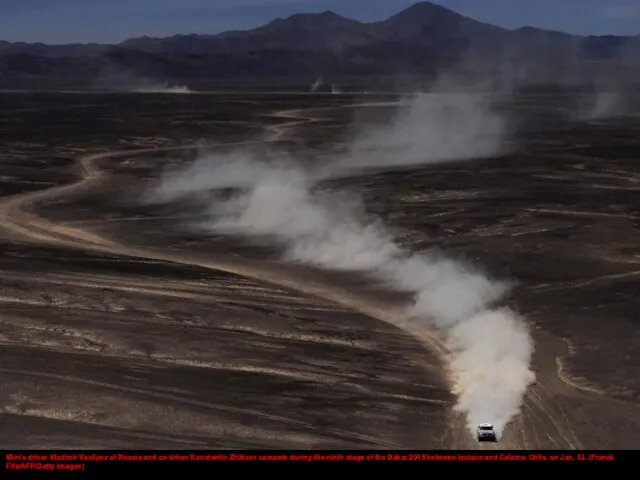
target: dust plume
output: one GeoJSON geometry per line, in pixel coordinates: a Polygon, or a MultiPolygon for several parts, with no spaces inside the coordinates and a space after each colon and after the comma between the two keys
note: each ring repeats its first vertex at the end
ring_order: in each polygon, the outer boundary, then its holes
{"type": "Polygon", "coordinates": [[[624,96],[621,92],[615,91],[605,91],[583,97],[576,119],[584,121],[590,121],[606,119],[623,114],[626,106],[624,96]]]}
{"type": "Polygon", "coordinates": [[[422,93],[404,99],[397,114],[390,123],[376,126],[367,126],[355,132],[346,157],[339,160],[335,168],[393,168],[494,156],[503,153],[508,130],[506,118],[491,107],[490,96],[448,92],[422,93]]]}
{"type": "MultiPolygon", "coordinates": [[[[629,115],[637,112],[637,103],[638,92],[635,80],[637,73],[637,68],[633,68],[628,64],[618,62],[618,64],[610,65],[606,71],[599,71],[594,74],[588,91],[579,96],[577,107],[573,115],[574,120],[589,122],[612,119],[629,115]]],[[[623,50],[620,54],[623,58],[638,55],[623,50]]]]}
{"type": "Polygon", "coordinates": [[[174,85],[167,83],[161,84],[157,84],[149,83],[142,86],[135,87],[132,91],[139,93],[157,93],[180,94],[188,94],[193,92],[189,88],[183,85],[174,85]]]}
{"type": "Polygon", "coordinates": [[[306,164],[291,156],[238,151],[233,154],[203,157],[185,170],[168,174],[148,197],[148,201],[165,202],[187,197],[204,201],[208,219],[196,227],[220,234],[237,235],[276,242],[284,247],[284,259],[338,271],[356,271],[376,282],[410,294],[413,299],[405,310],[407,321],[429,330],[437,329],[445,338],[450,355],[447,360],[454,393],[458,396],[456,409],[466,415],[472,433],[479,423],[493,423],[499,436],[512,417],[518,413],[525,391],[535,377],[530,368],[533,345],[526,322],[511,309],[494,307],[510,287],[508,282],[494,281],[477,269],[447,257],[440,251],[412,252],[396,241],[393,232],[381,219],[368,214],[364,202],[354,191],[330,189],[332,178],[373,169],[451,161],[500,153],[506,131],[504,119],[490,109],[485,100],[467,96],[419,94],[413,97],[388,124],[362,129],[345,153],[320,166],[306,164]]]}
{"type": "Polygon", "coordinates": [[[318,89],[322,84],[322,78],[320,75],[313,83],[310,88],[310,92],[316,92],[318,89]]]}
{"type": "Polygon", "coordinates": [[[122,68],[110,67],[102,70],[93,82],[93,87],[104,90],[119,92],[146,93],[185,94],[193,93],[187,86],[171,82],[154,79],[142,74],[132,72],[122,68]]]}

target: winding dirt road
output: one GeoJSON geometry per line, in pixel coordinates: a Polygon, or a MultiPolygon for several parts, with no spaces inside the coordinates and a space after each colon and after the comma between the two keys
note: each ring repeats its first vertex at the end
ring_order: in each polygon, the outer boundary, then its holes
{"type": "MultiPolygon", "coordinates": [[[[48,245],[54,245],[89,251],[164,261],[203,267],[275,284],[317,296],[357,310],[379,320],[385,321],[412,331],[405,317],[381,305],[355,298],[339,289],[334,289],[326,285],[307,282],[301,284],[299,278],[289,279],[255,262],[221,259],[209,262],[193,258],[187,258],[159,251],[129,247],[79,228],[54,223],[29,211],[29,207],[36,204],[81,194],[98,185],[106,179],[107,173],[96,166],[99,161],[109,158],[117,158],[148,153],[185,150],[195,148],[191,146],[142,149],[114,151],[83,156],[78,160],[81,176],[76,183],[6,198],[0,205],[0,222],[2,229],[19,238],[48,245]]],[[[274,142],[279,140],[295,126],[321,120],[312,113],[336,107],[327,107],[310,110],[287,110],[275,112],[273,116],[291,121],[268,127],[272,132],[264,142],[274,142]]],[[[412,332],[442,356],[448,351],[436,334],[416,330],[412,332]]],[[[222,147],[247,145],[255,142],[240,142],[231,144],[218,144],[222,147]]],[[[382,103],[373,103],[374,107],[382,103]]]]}

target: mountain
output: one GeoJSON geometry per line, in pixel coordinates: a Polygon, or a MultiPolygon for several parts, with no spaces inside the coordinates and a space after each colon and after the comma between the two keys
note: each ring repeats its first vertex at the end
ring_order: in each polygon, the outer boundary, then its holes
{"type": "Polygon", "coordinates": [[[92,43],[88,44],[49,45],[42,43],[32,43],[16,42],[14,43],[0,40],[0,55],[12,54],[16,53],[21,54],[35,55],[49,57],[66,57],[85,56],[98,55],[106,50],[111,46],[92,43]]]}
{"type": "Polygon", "coordinates": [[[215,35],[180,35],[164,38],[141,37],[128,40],[118,46],[156,53],[196,53],[200,54],[243,53],[259,50],[285,49],[292,50],[326,50],[338,52],[355,47],[374,46],[382,43],[420,46],[460,52],[466,50],[475,40],[491,38],[497,44],[508,36],[509,31],[462,16],[446,8],[427,2],[421,2],[414,5],[384,21],[365,23],[343,17],[331,11],[315,14],[298,14],[285,18],[276,19],[261,27],[244,31],[230,31],[215,35]]]}
{"type": "Polygon", "coordinates": [[[202,54],[239,53],[257,50],[290,49],[301,50],[311,50],[340,49],[346,46],[372,44],[377,40],[368,33],[366,24],[345,18],[335,13],[328,11],[320,14],[297,14],[284,19],[276,19],[263,26],[245,31],[230,31],[215,35],[178,35],[166,38],[154,38],[146,37],[131,39],[120,44],[121,47],[130,48],[156,53],[185,53],[202,54]]]}
{"type": "Polygon", "coordinates": [[[420,2],[382,21],[365,23],[343,17],[331,11],[315,14],[298,14],[274,20],[260,27],[243,31],[229,31],[214,35],[177,35],[163,38],[143,37],[129,39],[117,45],[82,44],[52,45],[0,42],[0,86],[48,84],[59,86],[61,82],[74,83],[74,88],[92,86],[106,71],[158,78],[197,85],[240,79],[263,81],[269,77],[308,82],[311,77],[377,76],[405,74],[431,77],[440,70],[458,65],[494,75],[499,71],[520,78],[528,77],[536,82],[589,80],[616,71],[627,78],[640,64],[640,37],[602,36],[581,36],[529,27],[510,30],[480,22],[429,2],[420,2]]]}

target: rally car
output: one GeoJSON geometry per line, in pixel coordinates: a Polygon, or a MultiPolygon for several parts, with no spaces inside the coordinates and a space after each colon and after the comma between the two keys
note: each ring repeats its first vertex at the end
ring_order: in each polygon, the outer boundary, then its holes
{"type": "Polygon", "coordinates": [[[484,423],[477,426],[477,440],[480,442],[497,442],[497,437],[493,425],[488,423],[484,423]]]}

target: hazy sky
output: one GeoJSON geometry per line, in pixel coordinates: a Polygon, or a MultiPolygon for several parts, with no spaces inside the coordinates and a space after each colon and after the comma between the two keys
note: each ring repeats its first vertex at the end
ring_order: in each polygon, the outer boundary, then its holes
{"type": "MultiPolygon", "coordinates": [[[[0,36],[2,40],[52,43],[85,42],[115,43],[131,37],[146,35],[165,36],[177,33],[217,33],[224,30],[253,28],[275,18],[287,16],[295,13],[318,12],[332,10],[345,16],[364,21],[382,20],[416,2],[416,0],[0,0],[0,36]]],[[[478,20],[510,28],[528,25],[582,34],[640,35],[640,0],[435,0],[435,2],[478,20]]]]}

